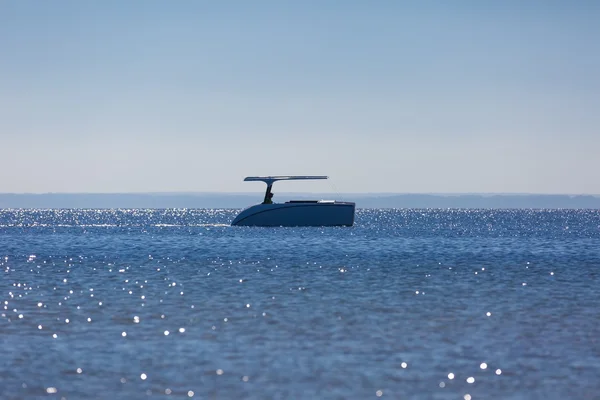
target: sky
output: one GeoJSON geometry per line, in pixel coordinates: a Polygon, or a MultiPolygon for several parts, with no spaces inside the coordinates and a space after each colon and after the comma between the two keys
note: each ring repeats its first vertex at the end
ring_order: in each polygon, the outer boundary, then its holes
{"type": "Polygon", "coordinates": [[[535,193],[600,194],[600,1],[474,1],[268,0],[246,1],[156,0],[55,1],[7,0],[0,3],[0,193],[229,192],[263,191],[263,184],[242,182],[248,175],[329,175],[330,181],[277,183],[282,191],[324,191],[330,188],[347,193],[387,192],[406,193],[535,193]]]}

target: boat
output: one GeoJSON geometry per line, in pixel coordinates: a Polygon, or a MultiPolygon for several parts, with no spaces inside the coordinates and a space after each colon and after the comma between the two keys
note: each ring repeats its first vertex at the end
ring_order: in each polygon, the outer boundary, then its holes
{"type": "Polygon", "coordinates": [[[235,218],[230,225],[235,226],[288,227],[315,226],[319,227],[332,226],[350,226],[354,224],[355,202],[350,202],[330,200],[293,200],[282,203],[276,203],[272,202],[273,195],[272,190],[273,184],[278,181],[328,179],[328,176],[250,176],[243,180],[247,182],[263,181],[267,186],[263,202],[243,209],[235,218]]]}

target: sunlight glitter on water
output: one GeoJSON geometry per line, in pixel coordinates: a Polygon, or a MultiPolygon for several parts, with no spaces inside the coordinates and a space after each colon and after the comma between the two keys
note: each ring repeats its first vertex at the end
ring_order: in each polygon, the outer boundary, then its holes
{"type": "MultiPolygon", "coordinates": [[[[485,393],[507,399],[519,392],[524,369],[541,382],[546,374],[562,376],[557,385],[576,387],[590,382],[599,368],[583,345],[597,332],[598,306],[594,265],[598,265],[598,233],[585,221],[598,215],[526,214],[520,218],[542,220],[537,224],[512,223],[517,214],[377,211],[379,223],[359,220],[352,230],[320,229],[318,241],[305,229],[237,231],[216,226],[208,233],[185,220],[201,213],[137,213],[129,217],[127,213],[94,214],[93,218],[108,219],[118,215],[123,221],[111,227],[94,228],[54,223],[61,218],[46,212],[47,226],[22,224],[17,228],[5,228],[0,299],[3,309],[0,330],[8,350],[2,376],[23,376],[19,382],[6,381],[7,386],[30,398],[49,388],[60,390],[59,397],[76,398],[72,393],[94,393],[120,381],[127,398],[146,398],[148,389],[155,395],[171,390],[171,394],[234,393],[245,399],[276,395],[279,381],[287,381],[290,393],[317,396],[327,386],[341,397],[375,397],[403,398],[419,393],[439,393],[485,399],[485,393]],[[562,231],[539,229],[569,217],[569,240],[562,231]],[[480,230],[482,217],[495,217],[494,230],[480,230]],[[155,226],[160,216],[179,219],[173,226],[155,226]],[[535,362],[543,357],[562,362],[540,368],[535,362]],[[47,386],[36,389],[28,377],[39,376],[47,386]],[[340,385],[335,370],[344,370],[349,383],[340,385]],[[252,376],[253,393],[239,386],[252,376]],[[570,368],[576,368],[582,379],[571,380],[570,368]],[[575,360],[585,360],[586,369],[578,368],[575,360]],[[358,381],[371,384],[363,393],[358,381]],[[560,296],[560,301],[548,302],[549,296],[560,296]],[[545,343],[561,343],[561,347],[548,347],[545,343]],[[534,334],[541,329],[545,332],[543,339],[534,334]],[[106,344],[108,337],[123,339],[106,344]],[[56,365],[55,371],[43,366],[56,365]]],[[[554,398],[541,385],[532,397],[554,398]]],[[[18,218],[33,218],[24,212],[18,218]]]]}

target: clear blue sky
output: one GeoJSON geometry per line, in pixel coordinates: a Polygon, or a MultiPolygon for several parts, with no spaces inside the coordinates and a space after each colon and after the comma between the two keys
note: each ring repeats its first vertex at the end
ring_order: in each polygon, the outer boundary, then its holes
{"type": "MultiPolygon", "coordinates": [[[[154,0],[54,1],[7,0],[0,3],[0,192],[69,192],[246,191],[263,190],[262,184],[241,182],[244,176],[266,174],[328,174],[339,192],[456,192],[600,193],[600,1],[332,1],[246,1],[154,0]]],[[[323,191],[329,183],[283,183],[280,190],[323,191]]]]}

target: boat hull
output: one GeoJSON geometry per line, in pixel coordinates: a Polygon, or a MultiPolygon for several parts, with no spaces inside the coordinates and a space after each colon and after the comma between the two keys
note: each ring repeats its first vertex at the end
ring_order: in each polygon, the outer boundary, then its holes
{"type": "Polygon", "coordinates": [[[231,224],[233,226],[291,227],[314,226],[318,227],[325,226],[352,226],[354,222],[355,207],[355,203],[349,202],[305,202],[299,201],[295,202],[268,204],[258,204],[245,209],[235,218],[231,224]]]}

